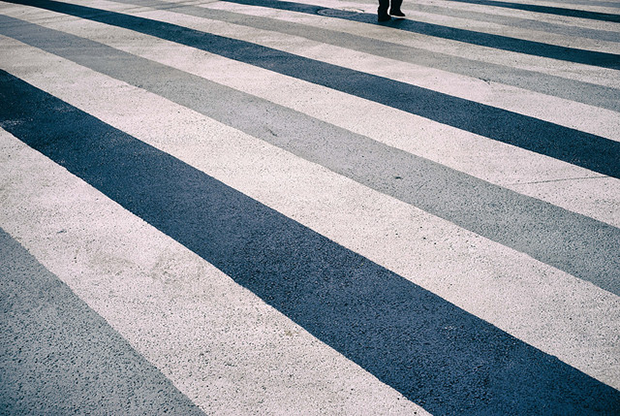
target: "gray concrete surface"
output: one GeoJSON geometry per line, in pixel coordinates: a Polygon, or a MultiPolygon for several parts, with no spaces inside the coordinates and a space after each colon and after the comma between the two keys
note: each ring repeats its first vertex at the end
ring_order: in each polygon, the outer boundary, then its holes
{"type": "Polygon", "coordinates": [[[204,414],[190,400],[177,390],[165,376],[132,348],[122,337],[60,281],[40,264],[22,247],[4,231],[0,231],[1,281],[2,328],[0,374],[1,414],[158,414],[162,413],[195,415],[204,414]]]}
{"type": "Polygon", "coordinates": [[[405,3],[406,20],[377,25],[374,2],[321,0],[305,3],[265,1],[214,1],[103,0],[71,3],[26,1],[0,2],[0,127],[3,309],[2,410],[5,414],[85,413],[116,414],[496,414],[612,414],[620,409],[620,322],[618,230],[620,226],[618,32],[616,3],[594,2],[560,4],[436,1],[405,3]]]}

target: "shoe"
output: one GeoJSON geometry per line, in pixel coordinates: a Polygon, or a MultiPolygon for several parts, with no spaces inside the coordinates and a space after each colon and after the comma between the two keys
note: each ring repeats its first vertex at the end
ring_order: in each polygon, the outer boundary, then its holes
{"type": "Polygon", "coordinates": [[[399,10],[397,11],[390,11],[390,13],[389,13],[392,17],[399,18],[405,18],[405,14],[401,11],[399,10]]]}
{"type": "Polygon", "coordinates": [[[391,16],[387,14],[383,15],[384,14],[379,14],[378,17],[378,22],[386,22],[391,20],[391,16]]]}

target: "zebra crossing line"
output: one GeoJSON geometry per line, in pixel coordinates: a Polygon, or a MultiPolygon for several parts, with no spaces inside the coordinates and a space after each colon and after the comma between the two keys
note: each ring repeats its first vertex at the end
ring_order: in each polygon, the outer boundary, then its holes
{"type": "MultiPolygon", "coordinates": [[[[418,135],[429,141],[447,132],[444,147],[434,149],[441,164],[449,165],[451,156],[442,155],[456,140],[480,142],[479,149],[499,150],[539,170],[523,173],[529,182],[587,177],[570,196],[587,190],[588,199],[608,198],[584,207],[547,186],[529,185],[538,198],[597,219],[591,232],[617,232],[617,179],[501,143],[341,92],[131,31],[43,10],[3,3],[1,24],[4,61],[3,96],[10,105],[2,121],[4,151],[2,228],[26,247],[46,267],[101,316],[197,406],[208,413],[352,413],[365,409],[374,414],[424,412],[419,406],[434,414],[487,410],[498,413],[535,408],[550,400],[562,412],[580,405],[565,399],[566,391],[581,392],[585,404],[609,410],[617,405],[617,391],[595,381],[618,388],[618,299],[615,288],[613,236],[598,243],[610,265],[595,263],[591,268],[610,275],[607,291],[478,233],[467,230],[397,198],[391,189],[373,190],[364,180],[332,166],[266,138],[286,131],[278,123],[311,120],[298,134],[315,137],[317,146],[330,146],[329,138],[340,139],[342,129],[358,142],[368,139],[399,148],[418,135]],[[112,153],[126,169],[154,176],[141,192],[123,176],[121,167],[101,166],[101,179],[68,148],[53,149],[19,125],[27,111],[11,113],[20,102],[5,92],[25,81],[20,97],[45,97],[35,90],[50,92],[51,109],[63,108],[97,132],[119,136],[120,148],[145,154],[143,167],[119,150],[92,150],[93,164],[110,164],[112,153]],[[35,153],[19,140],[43,152],[94,188],[42,158],[43,171],[57,171],[53,193],[44,190],[51,178],[24,178],[16,154],[35,153]],[[222,231],[206,229],[221,225],[194,211],[207,201],[194,195],[185,208],[179,190],[187,186],[234,203],[241,213],[206,210],[216,218],[232,220],[222,231]],[[127,52],[81,58],[54,46],[54,38],[77,40],[62,33],[127,52]],[[77,214],[64,184],[69,182],[92,197],[80,206],[86,219],[67,231],[77,214]],[[230,124],[220,101],[247,103],[242,124],[230,124]],[[212,91],[214,99],[198,96],[174,103],[192,90],[176,91],[187,80],[200,80],[197,92],[212,91]],[[158,163],[168,164],[196,179],[192,184],[162,176],[158,163]],[[385,116],[416,130],[364,130],[385,116]],[[117,74],[140,69],[146,62],[154,77],[139,84],[117,74]],[[94,201],[103,201],[116,211],[94,226],[94,201]],[[164,246],[196,268],[189,277],[183,276],[184,264],[156,252],[164,246]],[[83,260],[76,262],[72,252],[79,241],[92,242],[83,260]],[[12,38],[27,21],[26,37],[44,43],[28,45],[12,38]],[[560,383],[560,394],[549,388],[562,374],[576,381],[573,387],[560,383]],[[223,312],[197,305],[220,295],[223,312]],[[147,255],[118,253],[118,248],[137,250],[153,240],[147,255]],[[357,132],[355,116],[345,116],[351,108],[367,113],[357,132]],[[118,215],[133,225],[125,232],[114,231],[118,215]],[[506,378],[527,376],[536,381],[521,387],[506,378]],[[554,163],[557,168],[552,178],[536,176],[554,163]],[[488,335],[487,346],[469,338],[476,333],[488,335]],[[513,368],[507,371],[497,354],[506,354],[513,368]],[[37,191],[27,200],[20,192],[28,185],[37,191]],[[151,86],[168,78],[171,85],[155,91],[151,86]],[[97,61],[112,56],[125,68],[97,61]],[[275,86],[298,92],[294,95],[273,93],[275,86]],[[97,291],[103,287],[119,298],[113,301],[97,291]],[[163,270],[152,271],[154,258],[162,258],[163,270]],[[140,199],[161,203],[161,213],[140,199]],[[181,218],[206,221],[180,226],[181,218]],[[212,279],[218,280],[218,289],[202,286],[212,279]],[[367,314],[371,304],[385,315],[367,314]],[[284,238],[266,232],[283,228],[284,238]],[[170,193],[170,205],[156,192],[170,193]],[[199,296],[191,288],[195,284],[205,289],[199,296]],[[483,377],[498,383],[486,389],[483,377]],[[141,292],[155,284],[157,294],[141,292]],[[187,329],[181,341],[175,327],[187,329]],[[216,321],[212,331],[200,324],[216,321]],[[423,333],[427,343],[413,342],[423,333]],[[64,248],[55,239],[67,236],[64,248]],[[182,248],[162,232],[187,246],[182,248]],[[271,284],[254,281],[260,275],[271,284]],[[251,319],[239,311],[254,311],[251,319]],[[41,204],[42,192],[51,202],[41,204]]],[[[211,30],[226,30],[226,26],[176,13],[175,9],[150,11],[117,3],[118,10],[141,18],[196,25],[202,21],[211,30]]],[[[613,111],[579,103],[600,118],[584,125],[614,143],[613,111]]],[[[234,37],[274,45],[265,32],[250,30],[225,34],[234,37]]],[[[397,153],[381,146],[379,156],[394,163],[397,153]]],[[[284,49],[296,45],[296,37],[279,37],[284,49]]],[[[52,134],[69,133],[48,117],[52,134]]],[[[319,44],[313,60],[330,48],[319,44]]],[[[112,8],[112,2],[98,2],[91,7],[112,8]]],[[[78,137],[87,137],[84,127],[75,126],[78,137]]],[[[304,43],[289,51],[303,54],[304,43]]],[[[226,9],[221,2],[203,6],[226,9]]],[[[459,166],[472,169],[477,159],[459,166]]],[[[367,71],[381,62],[369,60],[367,71]]],[[[351,52],[350,57],[365,58],[363,53],[351,52]]],[[[525,184],[512,185],[522,192],[525,184]]]]}

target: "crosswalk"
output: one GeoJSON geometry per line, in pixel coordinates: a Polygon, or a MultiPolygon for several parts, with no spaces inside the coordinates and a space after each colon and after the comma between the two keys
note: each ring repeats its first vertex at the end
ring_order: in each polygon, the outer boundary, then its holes
{"type": "Polygon", "coordinates": [[[423,0],[403,3],[407,19],[377,24],[375,1],[173,0],[0,1],[0,238],[1,314],[0,414],[154,414],[279,415],[618,414],[620,404],[620,3],[611,1],[555,1],[423,0]]]}

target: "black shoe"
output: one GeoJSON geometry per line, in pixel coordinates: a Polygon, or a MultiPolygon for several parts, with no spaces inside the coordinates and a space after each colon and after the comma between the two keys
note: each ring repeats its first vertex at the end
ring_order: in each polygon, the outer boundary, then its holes
{"type": "Polygon", "coordinates": [[[386,22],[391,20],[391,16],[387,14],[383,15],[384,14],[379,14],[378,17],[378,22],[386,22]]]}
{"type": "Polygon", "coordinates": [[[390,11],[390,13],[389,13],[392,17],[399,18],[405,18],[405,14],[401,11],[399,10],[397,11],[390,11]]]}

